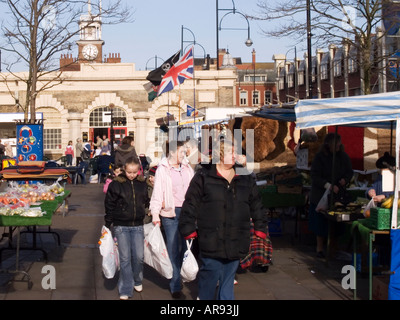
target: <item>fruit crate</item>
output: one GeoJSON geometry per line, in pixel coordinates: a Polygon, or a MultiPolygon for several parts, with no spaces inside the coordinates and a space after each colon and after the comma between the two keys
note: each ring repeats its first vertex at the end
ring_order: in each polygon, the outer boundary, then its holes
{"type": "MultiPolygon", "coordinates": [[[[391,217],[392,209],[390,208],[384,208],[374,207],[376,208],[371,208],[370,212],[370,216],[368,219],[369,224],[368,224],[372,229],[379,230],[387,230],[391,229],[391,217]]],[[[400,210],[398,210],[398,216],[399,218],[399,214],[400,210]]]]}

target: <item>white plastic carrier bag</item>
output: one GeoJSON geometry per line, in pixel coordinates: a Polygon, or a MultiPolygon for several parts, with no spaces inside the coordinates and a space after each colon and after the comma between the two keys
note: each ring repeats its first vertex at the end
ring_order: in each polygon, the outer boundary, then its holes
{"type": "Polygon", "coordinates": [[[185,282],[189,282],[195,280],[198,272],[199,270],[198,264],[191,250],[192,245],[193,243],[193,239],[189,239],[191,240],[186,240],[187,248],[187,249],[184,254],[183,261],[180,273],[183,281],[185,282]]]}
{"type": "Polygon", "coordinates": [[[120,266],[119,261],[119,254],[117,244],[114,240],[111,231],[107,227],[103,226],[101,232],[101,236],[99,242],[99,247],[100,253],[103,257],[102,262],[102,267],[104,275],[108,279],[112,279],[120,266]]]}
{"type": "Polygon", "coordinates": [[[145,235],[144,244],[144,262],[148,265],[153,268],[163,276],[168,279],[171,279],[173,275],[173,271],[171,262],[169,258],[167,248],[159,225],[154,226],[152,223],[144,224],[144,231],[145,235]]]}

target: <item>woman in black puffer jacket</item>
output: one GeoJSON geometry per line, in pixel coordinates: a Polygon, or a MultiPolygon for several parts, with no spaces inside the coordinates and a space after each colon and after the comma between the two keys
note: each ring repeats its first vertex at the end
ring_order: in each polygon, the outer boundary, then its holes
{"type": "Polygon", "coordinates": [[[260,237],[266,238],[267,228],[267,214],[263,206],[254,178],[250,175],[240,175],[237,167],[234,163],[234,149],[231,143],[225,141],[217,150],[221,150],[220,155],[221,163],[206,165],[195,174],[188,189],[182,209],[179,225],[180,231],[186,240],[198,236],[200,258],[202,263],[199,273],[199,299],[206,300],[214,299],[214,295],[217,284],[219,281],[218,299],[234,300],[233,290],[234,278],[240,260],[248,254],[250,245],[250,218],[254,222],[255,234],[260,237]]]}
{"type": "Polygon", "coordinates": [[[125,300],[132,296],[134,288],[138,292],[142,291],[144,252],[144,235],[143,220],[145,216],[145,209],[149,203],[147,185],[143,176],[139,175],[140,165],[138,158],[129,158],[124,166],[124,171],[111,182],[108,188],[105,199],[105,225],[109,228],[113,225],[113,233],[117,239],[120,262],[120,273],[118,283],[118,288],[121,300],[125,300]]]}

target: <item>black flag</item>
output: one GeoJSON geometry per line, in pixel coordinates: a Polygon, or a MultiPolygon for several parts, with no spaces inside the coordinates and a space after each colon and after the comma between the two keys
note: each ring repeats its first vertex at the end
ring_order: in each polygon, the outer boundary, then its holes
{"type": "Polygon", "coordinates": [[[180,51],[176,53],[167,60],[163,62],[163,64],[159,67],[149,72],[148,76],[145,78],[148,80],[154,85],[156,86],[160,85],[161,82],[163,77],[166,73],[179,59],[180,55],[180,51]]]}

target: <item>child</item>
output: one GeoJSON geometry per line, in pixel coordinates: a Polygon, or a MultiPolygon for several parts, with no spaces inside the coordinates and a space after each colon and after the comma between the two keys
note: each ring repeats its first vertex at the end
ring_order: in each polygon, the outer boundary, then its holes
{"type": "Polygon", "coordinates": [[[105,183],[103,187],[103,192],[106,193],[107,193],[108,188],[110,183],[111,183],[113,179],[121,174],[123,170],[123,166],[121,165],[115,165],[112,171],[113,171],[113,173],[107,176],[105,183]]]}
{"type": "Polygon", "coordinates": [[[140,164],[137,158],[129,158],[125,164],[123,172],[110,183],[105,199],[105,226],[109,228],[113,225],[113,233],[117,239],[120,262],[120,270],[118,282],[118,289],[121,300],[126,300],[133,296],[133,290],[140,292],[143,290],[142,284],[143,276],[144,248],[144,235],[143,220],[145,216],[145,208],[148,207],[149,202],[146,183],[144,177],[139,174],[140,164]]]}
{"type": "Polygon", "coordinates": [[[72,166],[72,161],[74,156],[74,152],[73,143],[70,139],[66,148],[65,154],[67,159],[66,164],[68,166],[72,166]]]}
{"type": "MultiPolygon", "coordinates": [[[[148,172],[148,176],[146,180],[149,199],[151,199],[152,194],[154,186],[154,182],[155,174],[157,167],[158,166],[153,166],[155,167],[150,168],[148,172]]],[[[152,222],[152,218],[150,210],[147,209],[146,211],[146,215],[144,219],[144,224],[150,223],[152,222]]]]}

